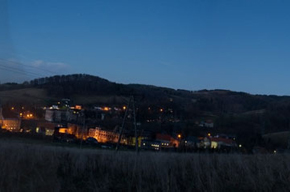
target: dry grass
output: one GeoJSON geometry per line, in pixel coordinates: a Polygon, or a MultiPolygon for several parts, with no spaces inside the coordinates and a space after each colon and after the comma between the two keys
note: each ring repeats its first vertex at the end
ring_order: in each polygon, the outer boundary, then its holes
{"type": "Polygon", "coordinates": [[[10,143],[3,140],[0,144],[0,191],[290,191],[290,155],[258,155],[218,154],[178,154],[145,152],[137,154],[130,152],[117,152],[111,151],[67,148],[24,144],[18,143],[10,143]]]}
{"type": "Polygon", "coordinates": [[[288,131],[284,131],[282,132],[278,132],[266,134],[262,136],[265,141],[269,141],[275,145],[281,146],[285,148],[288,146],[288,139],[289,141],[290,132],[288,131]]]}
{"type": "Polygon", "coordinates": [[[46,92],[44,89],[28,88],[24,88],[26,89],[8,90],[4,91],[0,91],[0,96],[2,104],[3,103],[12,102],[19,101],[17,102],[27,103],[31,103],[31,102],[39,104],[45,104],[45,101],[49,99],[47,96],[46,92]]]}

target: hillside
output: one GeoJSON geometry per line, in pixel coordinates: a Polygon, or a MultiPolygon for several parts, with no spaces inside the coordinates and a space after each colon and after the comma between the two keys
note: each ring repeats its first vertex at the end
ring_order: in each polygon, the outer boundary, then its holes
{"type": "Polygon", "coordinates": [[[209,131],[241,135],[245,138],[251,139],[251,136],[255,137],[262,134],[280,131],[287,131],[290,127],[290,97],[286,96],[260,95],[253,95],[241,92],[234,92],[227,90],[204,90],[198,91],[178,90],[150,85],[130,84],[127,85],[113,82],[95,76],[82,74],[76,74],[72,75],[68,75],[48,77],[37,79],[21,84],[17,84],[13,83],[0,85],[0,98],[3,105],[10,103],[16,102],[41,106],[47,106],[52,104],[62,98],[69,98],[76,104],[82,104],[89,107],[99,105],[119,106],[127,104],[127,98],[132,94],[135,98],[138,111],[138,121],[142,122],[144,127],[151,127],[166,129],[167,132],[174,129],[184,132],[186,134],[208,130],[199,125],[203,122],[214,122],[214,128],[209,131]],[[146,122],[149,118],[154,119],[159,119],[161,123],[147,124],[146,122]],[[164,110],[160,115],[160,109],[164,110]]]}
{"type": "Polygon", "coordinates": [[[29,88],[21,88],[17,89],[0,91],[0,94],[1,102],[5,104],[6,103],[10,103],[14,102],[21,103],[28,103],[41,105],[45,105],[50,98],[51,97],[48,97],[45,89],[40,89],[31,87],[29,88]]]}

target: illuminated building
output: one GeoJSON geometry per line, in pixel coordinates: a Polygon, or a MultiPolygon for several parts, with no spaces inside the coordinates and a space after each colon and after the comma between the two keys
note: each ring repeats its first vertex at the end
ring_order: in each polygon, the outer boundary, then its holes
{"type": "MultiPolygon", "coordinates": [[[[179,145],[179,141],[175,139],[171,136],[167,134],[162,134],[158,133],[157,135],[156,133],[156,141],[159,141],[161,143],[161,147],[178,147],[179,145]]],[[[181,139],[181,134],[180,137],[181,139]]]]}
{"type": "Polygon", "coordinates": [[[21,120],[19,116],[13,112],[7,112],[7,113],[3,115],[2,107],[0,105],[0,125],[2,129],[5,129],[12,132],[18,132],[20,130],[21,120]]]}
{"type": "MultiPolygon", "coordinates": [[[[116,143],[118,142],[119,134],[116,133],[112,131],[104,130],[98,127],[94,128],[89,129],[89,137],[94,137],[98,142],[102,143],[111,142],[116,143]]],[[[121,143],[127,142],[126,141],[126,140],[121,139],[121,143]]]]}

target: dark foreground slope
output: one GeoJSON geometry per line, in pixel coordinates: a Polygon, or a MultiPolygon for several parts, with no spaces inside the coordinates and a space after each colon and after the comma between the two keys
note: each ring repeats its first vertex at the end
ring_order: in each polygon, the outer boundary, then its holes
{"type": "Polygon", "coordinates": [[[247,155],[229,154],[225,155],[217,154],[181,154],[159,153],[140,153],[137,155],[131,152],[122,152],[90,150],[85,150],[70,148],[43,146],[37,146],[10,142],[1,140],[0,143],[0,181],[1,191],[105,191],[214,191],[290,191],[290,155],[247,155]]]}

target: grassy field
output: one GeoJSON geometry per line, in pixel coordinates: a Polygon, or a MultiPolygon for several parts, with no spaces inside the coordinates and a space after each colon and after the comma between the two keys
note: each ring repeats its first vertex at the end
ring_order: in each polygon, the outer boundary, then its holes
{"type": "Polygon", "coordinates": [[[84,149],[60,147],[45,145],[27,144],[5,140],[0,140],[0,191],[290,191],[290,155],[250,155],[228,154],[192,154],[141,152],[137,155],[132,152],[118,152],[103,150],[84,149]]]}
{"type": "Polygon", "coordinates": [[[284,131],[282,132],[278,132],[266,134],[262,136],[265,141],[270,142],[275,145],[285,148],[289,147],[288,146],[288,142],[290,134],[289,131],[284,131]]]}
{"type": "MultiPolygon", "coordinates": [[[[33,103],[34,104],[38,104],[42,106],[46,106],[47,105],[47,101],[54,100],[58,101],[57,100],[57,98],[51,97],[47,95],[47,91],[45,89],[29,88],[24,88],[26,89],[8,90],[4,91],[0,91],[0,96],[2,104],[5,103],[13,102],[17,101],[17,102],[29,104],[33,103]]],[[[120,104],[125,104],[127,103],[127,99],[126,97],[118,96],[100,96],[94,95],[90,96],[86,95],[85,96],[81,95],[72,95],[71,98],[76,104],[81,104],[85,105],[94,103],[105,104],[109,103],[120,104]]]]}
{"type": "Polygon", "coordinates": [[[0,96],[2,104],[4,103],[11,102],[15,102],[15,101],[23,103],[30,103],[39,104],[45,106],[46,102],[46,101],[50,99],[48,96],[47,98],[46,91],[43,89],[30,88],[26,88],[24,89],[10,90],[4,91],[0,91],[0,96]]]}

